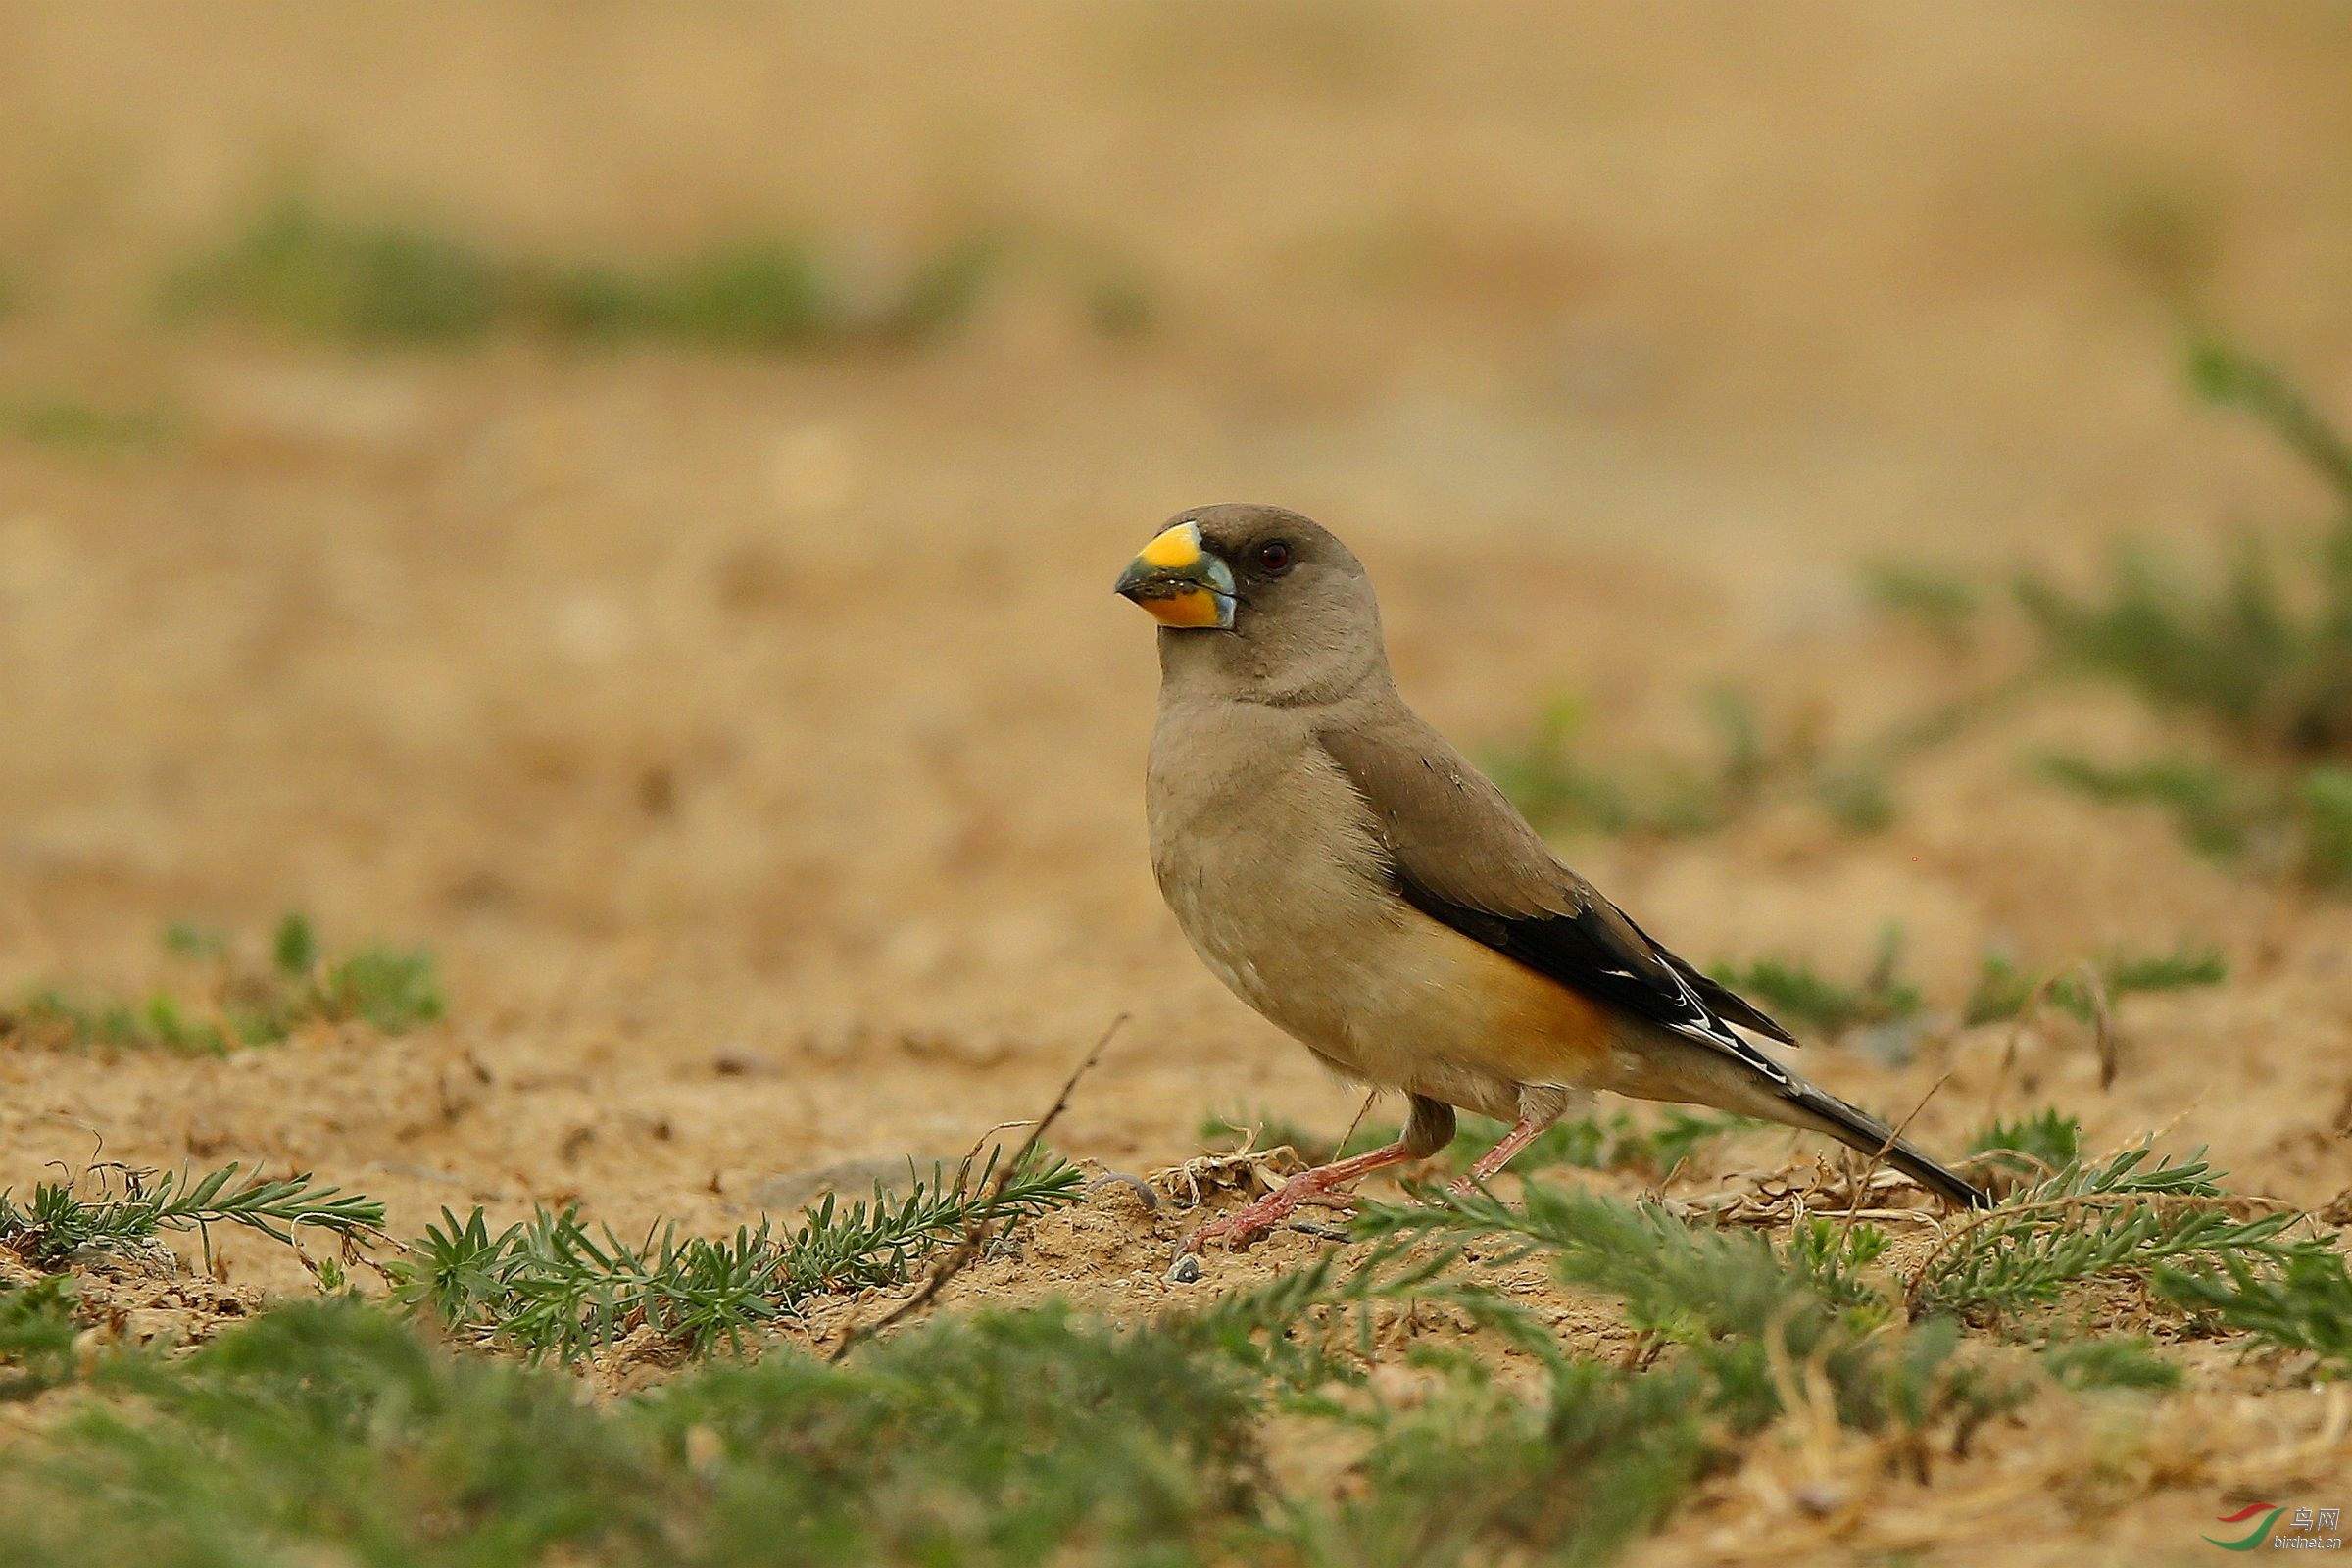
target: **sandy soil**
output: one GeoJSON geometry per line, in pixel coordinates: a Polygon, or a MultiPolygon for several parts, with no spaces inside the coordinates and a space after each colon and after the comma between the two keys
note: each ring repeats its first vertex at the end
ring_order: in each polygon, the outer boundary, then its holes
{"type": "MultiPolygon", "coordinates": [[[[300,906],[334,939],[429,943],[449,979],[450,1021],[405,1040],[327,1030],[221,1061],[0,1051],[0,1184],[90,1157],[303,1166],[384,1197],[405,1232],[442,1207],[577,1200],[617,1226],[734,1224],[767,1178],[854,1159],[959,1153],[989,1124],[1035,1112],[1113,1015],[1131,1018],[1059,1130],[1071,1153],[1135,1172],[1197,1154],[1204,1112],[1256,1107],[1336,1131],[1356,1100],[1218,989],[1159,907],[1144,856],[1139,786],[1155,675],[1148,624],[1105,588],[1158,517],[1204,499],[1278,499],[1341,529],[1375,572],[1406,692],[1472,750],[1509,742],[1554,695],[1583,693],[1604,751],[1690,745],[1706,681],[1746,681],[1775,719],[1849,736],[1966,689],[2015,656],[1997,634],[1965,660],[1865,612],[1853,584],[1865,560],[2082,566],[2125,532],[2202,549],[2221,530],[2299,529],[2325,498],[2258,436],[2186,403],[2163,314],[2098,236],[2136,203],[2178,207],[2211,297],[2339,411],[2352,409],[2352,29],[2332,8],[1807,7],[1791,26],[1736,8],[1495,7],[1473,31],[1430,8],[1335,5],[773,13],[750,7],[415,7],[319,19],[306,7],[0,6],[0,247],[20,308],[0,322],[0,392],[168,410],[174,441],[111,457],[0,439],[0,990],[59,979],[131,990],[169,975],[156,933],[180,916],[260,932],[300,906]],[[979,220],[1011,225],[1021,261],[969,331],[939,350],[790,359],[535,349],[356,354],[146,322],[156,270],[284,179],[521,247],[647,254],[790,218],[886,250],[979,220]],[[1073,303],[1076,271],[1105,256],[1151,282],[1159,326],[1134,342],[1096,337],[1073,303]]],[[[2127,1002],[2113,1090],[2072,1026],[2027,1031],[2007,1103],[2060,1103],[2104,1147],[2150,1129],[2211,1148],[2242,1188],[2318,1205],[2352,1187],[2352,906],[2238,880],[2181,852],[2155,816],[2090,808],[2034,783],[2021,759],[2059,741],[2128,756],[2164,735],[2127,704],[2053,689],[1907,771],[1889,831],[1847,838],[1793,806],[1694,842],[1563,846],[1648,927],[1695,958],[1789,953],[1852,973],[1891,919],[1938,1008],[1955,1008],[1988,944],[2036,963],[2210,942],[2233,963],[2225,989],[2127,1002]]],[[[2310,1466],[2223,1467],[2317,1428],[2326,1396],[2277,1389],[2182,1446],[2210,1456],[2117,1504],[1988,1458],[1936,1503],[1882,1491],[1852,1551],[1926,1548],[1936,1561],[2140,1560],[2182,1551],[2226,1489],[2313,1483],[2310,1466]]],[[[1900,1113],[1935,1147],[1984,1120],[2010,1031],[1934,1029],[1909,1066],[1818,1047],[1804,1064],[1847,1097],[1900,1113]]],[[[1032,1239],[1056,1267],[965,1290],[1150,1298],[1177,1225],[1113,1191],[1032,1239]]],[[[1728,1519],[1793,1516],[1767,1461],[1654,1548],[1658,1561],[1732,1554],[1728,1519]]],[[[297,1289],[291,1264],[228,1245],[234,1282],[297,1289]]],[[[1321,1245],[1289,1236],[1223,1267],[1246,1279],[1321,1245]]],[[[1739,1157],[1775,1165],[1797,1147],[1766,1137],[1739,1157]]]]}

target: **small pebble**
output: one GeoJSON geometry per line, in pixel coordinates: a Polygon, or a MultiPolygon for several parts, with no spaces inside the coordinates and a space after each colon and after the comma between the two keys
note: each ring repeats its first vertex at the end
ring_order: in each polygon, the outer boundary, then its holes
{"type": "Polygon", "coordinates": [[[1203,1274],[1200,1257],[1193,1253],[1185,1253],[1178,1256],[1165,1277],[1170,1284],[1189,1285],[1199,1282],[1203,1274]]]}
{"type": "Polygon", "coordinates": [[[1091,1198],[1106,1186],[1122,1186],[1134,1192],[1149,1211],[1157,1212],[1162,1203],[1159,1195],[1139,1177],[1120,1172],[1109,1172],[1089,1183],[1084,1190],[1085,1196],[1091,1198]]]}
{"type": "Polygon", "coordinates": [[[1800,1507],[1816,1517],[1825,1517],[1841,1509],[1849,1499],[1848,1490],[1835,1481],[1819,1481],[1802,1485],[1795,1489],[1793,1495],[1800,1507]]]}

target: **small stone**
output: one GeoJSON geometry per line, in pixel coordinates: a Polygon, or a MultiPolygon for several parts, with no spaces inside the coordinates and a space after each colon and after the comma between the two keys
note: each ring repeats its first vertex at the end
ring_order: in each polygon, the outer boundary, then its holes
{"type": "Polygon", "coordinates": [[[1165,1277],[1170,1284],[1187,1285],[1198,1283],[1202,1278],[1202,1267],[1199,1255],[1187,1252],[1178,1256],[1165,1277]]]}
{"type": "Polygon", "coordinates": [[[1849,1501],[1850,1493],[1843,1485],[1831,1481],[1818,1481],[1799,1486],[1792,1493],[1794,1499],[1802,1509],[1816,1517],[1825,1517],[1839,1511],[1849,1501]]]}

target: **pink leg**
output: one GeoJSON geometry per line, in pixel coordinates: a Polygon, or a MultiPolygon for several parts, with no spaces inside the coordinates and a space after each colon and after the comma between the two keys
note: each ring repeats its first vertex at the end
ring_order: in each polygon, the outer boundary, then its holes
{"type": "Polygon", "coordinates": [[[1456,1194],[1469,1194],[1500,1171],[1509,1160],[1557,1119],[1556,1114],[1539,1119],[1523,1116],[1501,1140],[1474,1162],[1467,1173],[1452,1184],[1449,1189],[1456,1194]]]}
{"type": "Polygon", "coordinates": [[[1262,1200],[1198,1228],[1179,1245],[1179,1254],[1200,1250],[1212,1240],[1241,1244],[1271,1230],[1303,1203],[1317,1202],[1336,1207],[1352,1207],[1353,1199],[1333,1190],[1375,1171],[1426,1157],[1430,1151],[1414,1142],[1410,1132],[1396,1142],[1347,1159],[1304,1171],[1262,1200]]]}

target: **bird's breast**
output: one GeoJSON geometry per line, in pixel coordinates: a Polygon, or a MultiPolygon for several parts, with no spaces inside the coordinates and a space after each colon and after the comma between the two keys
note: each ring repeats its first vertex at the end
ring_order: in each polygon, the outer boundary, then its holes
{"type": "Polygon", "coordinates": [[[1284,1031],[1369,1080],[1431,1092],[1446,1075],[1515,1082],[1582,1082],[1578,1058],[1602,1047],[1607,1022],[1595,1004],[1415,910],[1397,894],[1376,820],[1352,785],[1308,734],[1300,746],[1250,714],[1172,723],[1165,712],[1154,742],[1148,800],[1153,866],[1163,894],[1192,947],[1230,990],[1284,1031]]]}

